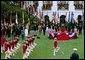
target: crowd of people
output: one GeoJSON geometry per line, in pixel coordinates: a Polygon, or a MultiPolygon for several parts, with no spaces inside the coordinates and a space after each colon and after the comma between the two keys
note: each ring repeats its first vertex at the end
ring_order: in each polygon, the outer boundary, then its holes
{"type": "MultiPolygon", "coordinates": [[[[18,24],[10,24],[6,23],[8,24],[2,24],[1,27],[1,52],[3,52],[4,50],[5,54],[5,59],[10,58],[15,54],[16,54],[16,53],[18,50],[21,44],[19,44],[19,39],[17,38],[16,37],[16,36],[20,38],[21,36],[23,41],[24,39],[25,41],[24,40],[22,48],[23,52],[23,59],[27,59],[29,56],[31,52],[32,50],[33,52],[33,49],[36,45],[34,41],[35,40],[34,36],[32,36],[28,37],[29,34],[30,36],[29,31],[31,31],[24,26],[25,25],[20,24],[16,25],[18,24]],[[7,35],[9,39],[11,36],[12,35],[13,36],[11,40],[9,40],[9,41],[5,39],[6,37],[7,35]],[[3,37],[4,35],[5,37],[5,38],[3,37]],[[15,38],[13,38],[14,36],[15,38]]],[[[79,25],[74,23],[74,24],[70,22],[71,23],[66,22],[62,23],[55,23],[51,22],[47,24],[45,21],[40,21],[42,22],[39,22],[38,26],[34,27],[39,29],[37,30],[39,34],[35,34],[40,36],[42,33],[42,31],[44,36],[48,31],[48,37],[52,39],[54,39],[54,53],[53,53],[55,57],[55,53],[56,51],[59,52],[57,51],[61,48],[59,47],[57,47],[57,42],[55,41],[57,37],[57,40],[60,38],[58,37],[62,38],[59,36],[65,34],[68,38],[67,39],[73,39],[78,38],[78,35],[82,33],[82,28],[81,24],[79,25]],[[72,26],[69,26],[70,25],[72,26]]],[[[66,37],[64,38],[66,39],[66,37]]],[[[83,31],[84,33],[84,30],[83,31]]]]}
{"type": "Polygon", "coordinates": [[[73,39],[78,38],[78,32],[76,26],[75,28],[70,30],[71,31],[66,30],[64,26],[62,27],[64,28],[60,27],[57,31],[57,32],[54,30],[52,28],[50,32],[49,30],[48,38],[50,39],[54,39],[52,38],[57,37],[57,39],[59,35],[64,34],[62,35],[67,35],[68,37],[68,39],[73,39]]]}

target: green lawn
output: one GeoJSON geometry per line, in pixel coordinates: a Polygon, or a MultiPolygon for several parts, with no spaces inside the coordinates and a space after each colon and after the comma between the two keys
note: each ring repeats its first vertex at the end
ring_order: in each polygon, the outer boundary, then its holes
{"type": "MultiPolygon", "coordinates": [[[[30,54],[29,59],[69,59],[70,56],[73,50],[74,47],[76,47],[78,49],[78,54],[79,54],[80,59],[84,59],[84,38],[83,35],[79,35],[79,38],[78,39],[69,40],[69,41],[58,41],[58,44],[60,48],[59,52],[56,53],[56,56],[53,56],[53,44],[52,44],[52,40],[50,40],[47,38],[47,35],[45,35],[45,36],[42,34],[42,35],[40,35],[40,39],[38,39],[36,38],[35,42],[36,41],[37,44],[36,47],[33,49],[33,52],[31,52],[31,54],[30,54]],[[64,52],[62,53],[62,52],[64,52]],[[63,54],[64,53],[64,54],[63,54]]],[[[16,56],[13,56],[12,59],[22,59],[22,48],[20,47],[20,48],[16,56]]],[[[1,54],[1,59],[4,59],[4,54],[1,54]]],[[[20,43],[22,44],[23,41],[21,40],[21,38],[20,38],[20,43]]]]}

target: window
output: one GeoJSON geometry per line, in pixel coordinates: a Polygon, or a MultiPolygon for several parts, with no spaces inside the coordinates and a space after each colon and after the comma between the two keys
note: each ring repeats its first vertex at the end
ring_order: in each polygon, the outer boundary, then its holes
{"type": "Polygon", "coordinates": [[[76,9],[84,9],[84,1],[74,1],[75,10],[76,9]]]}
{"type": "Polygon", "coordinates": [[[59,10],[68,10],[68,1],[57,1],[58,9],[59,10]]]}
{"type": "Polygon", "coordinates": [[[53,1],[43,1],[43,9],[46,10],[51,10],[52,2],[53,1]]]}

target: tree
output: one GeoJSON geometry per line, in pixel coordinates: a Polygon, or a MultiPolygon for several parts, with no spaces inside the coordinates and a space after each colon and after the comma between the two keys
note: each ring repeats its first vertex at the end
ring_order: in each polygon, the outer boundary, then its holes
{"type": "Polygon", "coordinates": [[[18,5],[15,5],[19,2],[10,3],[13,1],[1,1],[1,14],[2,20],[5,18],[9,17],[9,15],[13,15],[12,18],[15,14],[16,16],[16,11],[18,15],[18,20],[22,21],[21,20],[22,16],[22,12],[26,13],[25,14],[25,20],[29,19],[28,18],[28,13],[27,15],[26,10],[22,10],[18,5]]]}

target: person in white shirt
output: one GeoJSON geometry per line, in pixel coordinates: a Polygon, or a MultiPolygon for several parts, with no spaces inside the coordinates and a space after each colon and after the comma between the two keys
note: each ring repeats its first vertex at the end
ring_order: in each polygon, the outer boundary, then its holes
{"type": "Polygon", "coordinates": [[[29,29],[25,28],[25,38],[27,38],[28,34],[28,30],[29,29]]]}

